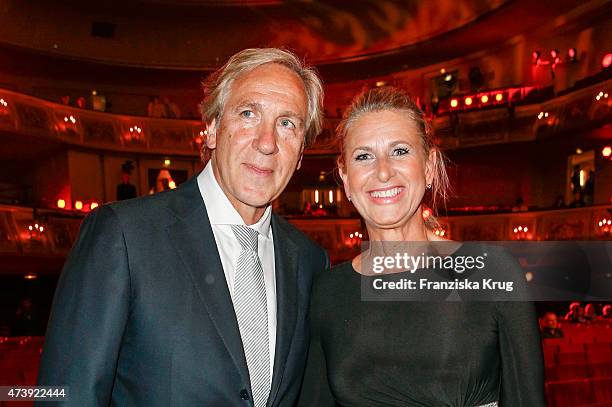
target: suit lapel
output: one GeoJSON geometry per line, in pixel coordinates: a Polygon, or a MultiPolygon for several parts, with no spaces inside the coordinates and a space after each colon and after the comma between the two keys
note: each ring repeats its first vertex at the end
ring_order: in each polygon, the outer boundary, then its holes
{"type": "Polygon", "coordinates": [[[277,323],[276,344],[273,375],[272,379],[270,396],[267,405],[272,406],[280,387],[295,329],[297,314],[297,288],[298,248],[291,238],[290,234],[285,225],[278,221],[277,216],[272,215],[272,227],[274,244],[277,305],[277,323]]]}
{"type": "Polygon", "coordinates": [[[219,254],[204,203],[201,197],[195,177],[172,193],[169,204],[170,209],[174,211],[177,221],[166,227],[169,237],[197,291],[209,314],[233,361],[243,378],[244,382],[250,385],[250,381],[237,321],[219,254]]]}

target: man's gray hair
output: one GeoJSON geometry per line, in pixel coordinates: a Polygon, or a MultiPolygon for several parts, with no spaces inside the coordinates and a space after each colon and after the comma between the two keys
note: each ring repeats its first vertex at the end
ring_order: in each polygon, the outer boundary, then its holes
{"type": "Polygon", "coordinates": [[[311,146],[322,129],[323,111],[323,84],[314,68],[306,66],[296,55],[289,51],[276,48],[250,48],[239,52],[234,55],[219,69],[210,75],[203,84],[205,98],[201,105],[202,120],[209,123],[215,118],[217,126],[221,120],[232,82],[242,75],[252,71],[260,66],[271,63],[279,64],[288,68],[295,72],[302,80],[307,98],[307,116],[305,126],[305,147],[311,146]]]}

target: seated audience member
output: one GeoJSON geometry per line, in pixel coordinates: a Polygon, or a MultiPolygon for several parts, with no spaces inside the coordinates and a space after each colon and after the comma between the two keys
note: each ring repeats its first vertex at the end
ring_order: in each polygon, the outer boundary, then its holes
{"type": "Polygon", "coordinates": [[[83,109],[86,109],[87,107],[87,101],[85,97],[84,96],[80,96],[76,101],[76,107],[83,109]]]}
{"type": "Polygon", "coordinates": [[[71,106],[72,104],[72,99],[70,94],[65,94],[67,95],[63,95],[60,99],[61,104],[68,106],[71,106]]]}
{"type": "Polygon", "coordinates": [[[515,202],[515,204],[511,207],[512,212],[517,212],[528,211],[528,207],[524,202],[523,198],[522,197],[518,197],[515,202]]]}
{"type": "Polygon", "coordinates": [[[164,118],[168,117],[167,111],[165,106],[161,101],[159,97],[155,96],[150,101],[147,108],[147,112],[149,117],[158,118],[164,118]]]}
{"type": "Polygon", "coordinates": [[[584,311],[584,317],[587,322],[591,322],[596,320],[598,319],[596,314],[594,304],[590,303],[585,306],[584,311]]]}
{"type": "Polygon", "coordinates": [[[571,322],[578,323],[582,323],[586,322],[586,320],[584,316],[584,309],[580,303],[579,302],[575,302],[571,304],[570,305],[570,311],[566,314],[565,319],[566,321],[571,322]]]}
{"type": "Polygon", "coordinates": [[[602,318],[603,320],[612,319],[612,305],[608,305],[605,305],[602,310],[602,318]]]}
{"type": "Polygon", "coordinates": [[[541,332],[541,336],[543,339],[558,338],[563,338],[564,336],[563,332],[558,323],[556,314],[552,312],[548,312],[542,317],[541,332]]]}
{"type": "Polygon", "coordinates": [[[12,328],[12,336],[28,336],[41,335],[44,330],[42,327],[42,321],[36,308],[29,297],[22,298],[18,307],[16,310],[12,328]]]}
{"type": "Polygon", "coordinates": [[[181,113],[180,109],[176,103],[172,101],[167,97],[163,97],[163,104],[165,108],[167,116],[165,117],[172,118],[179,118],[181,117],[181,113]]]}

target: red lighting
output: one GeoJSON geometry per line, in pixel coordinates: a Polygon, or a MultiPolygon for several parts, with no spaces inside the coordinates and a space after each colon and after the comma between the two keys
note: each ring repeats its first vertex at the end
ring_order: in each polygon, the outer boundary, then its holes
{"type": "Polygon", "coordinates": [[[456,108],[458,105],[458,100],[456,99],[452,99],[450,102],[450,106],[454,108],[456,108]]]}
{"type": "Polygon", "coordinates": [[[74,206],[75,209],[79,211],[81,211],[83,208],[83,202],[79,200],[77,201],[75,201],[74,206]]]}
{"type": "Polygon", "coordinates": [[[602,153],[603,157],[608,158],[610,158],[612,155],[612,147],[610,146],[606,146],[602,149],[602,153]]]}
{"type": "Polygon", "coordinates": [[[612,53],[607,53],[603,58],[601,63],[603,68],[609,68],[612,63],[612,53]]]}
{"type": "Polygon", "coordinates": [[[570,48],[568,51],[568,55],[570,59],[574,60],[576,57],[576,48],[570,48]]]}
{"type": "Polygon", "coordinates": [[[532,54],[532,59],[534,64],[537,64],[539,61],[541,56],[539,51],[533,51],[532,54]]]}
{"type": "Polygon", "coordinates": [[[503,95],[502,93],[498,93],[495,95],[495,99],[497,102],[501,102],[503,99],[503,95]]]}
{"type": "Polygon", "coordinates": [[[553,48],[550,52],[551,57],[554,61],[558,56],[558,50],[554,49],[553,48]]]}
{"type": "Polygon", "coordinates": [[[487,95],[482,95],[481,98],[481,103],[483,103],[483,104],[488,102],[489,98],[487,95]]]}
{"type": "Polygon", "coordinates": [[[469,97],[465,98],[465,102],[464,100],[466,106],[470,106],[471,105],[473,101],[471,97],[469,97]]]}
{"type": "Polygon", "coordinates": [[[64,209],[66,207],[66,203],[64,199],[58,199],[57,202],[57,207],[61,209],[64,209]]]}

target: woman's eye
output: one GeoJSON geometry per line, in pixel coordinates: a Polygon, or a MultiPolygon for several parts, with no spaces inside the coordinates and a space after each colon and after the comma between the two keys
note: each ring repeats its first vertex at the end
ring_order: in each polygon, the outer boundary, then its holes
{"type": "Polygon", "coordinates": [[[280,125],[283,127],[294,129],[296,127],[294,123],[291,121],[287,119],[283,119],[280,121],[280,125]]]}
{"type": "Polygon", "coordinates": [[[408,154],[409,150],[406,148],[395,148],[393,151],[392,155],[395,156],[401,156],[407,154],[408,154]]]}
{"type": "Polygon", "coordinates": [[[254,113],[253,112],[249,110],[245,110],[240,113],[240,115],[246,118],[252,118],[254,117],[254,113]]]}
{"type": "Polygon", "coordinates": [[[360,153],[362,154],[358,154],[355,158],[356,161],[362,161],[367,160],[370,156],[370,154],[366,153],[360,153]]]}

